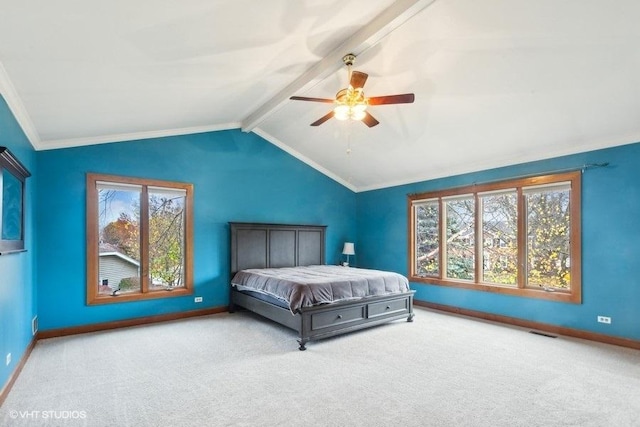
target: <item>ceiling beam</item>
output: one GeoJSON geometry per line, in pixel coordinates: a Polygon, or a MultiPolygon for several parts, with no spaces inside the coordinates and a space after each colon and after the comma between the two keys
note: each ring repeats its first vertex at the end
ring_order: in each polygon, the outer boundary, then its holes
{"type": "Polygon", "coordinates": [[[241,127],[243,132],[250,132],[271,114],[284,105],[292,95],[306,91],[345,65],[342,59],[345,54],[352,53],[357,56],[379,43],[382,39],[436,0],[398,0],[378,15],[370,22],[355,33],[311,68],[283,89],[244,119],[241,127]]]}

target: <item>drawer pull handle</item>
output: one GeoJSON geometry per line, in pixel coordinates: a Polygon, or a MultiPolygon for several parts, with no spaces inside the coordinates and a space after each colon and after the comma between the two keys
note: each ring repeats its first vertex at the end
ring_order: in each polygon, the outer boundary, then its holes
{"type": "Polygon", "coordinates": [[[338,315],[337,317],[338,319],[342,319],[342,315],[338,315]]]}
{"type": "Polygon", "coordinates": [[[386,310],[389,310],[391,307],[387,305],[386,308],[386,310]]]}

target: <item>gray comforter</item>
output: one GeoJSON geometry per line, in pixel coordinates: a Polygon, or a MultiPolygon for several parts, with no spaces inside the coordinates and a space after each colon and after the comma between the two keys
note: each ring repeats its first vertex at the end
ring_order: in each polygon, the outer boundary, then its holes
{"type": "Polygon", "coordinates": [[[293,313],[302,308],[324,303],[329,303],[346,300],[357,299],[371,296],[401,293],[409,291],[409,284],[407,278],[394,272],[326,265],[315,266],[259,269],[247,269],[236,273],[231,283],[240,290],[249,290],[269,295],[286,302],[293,313]]]}

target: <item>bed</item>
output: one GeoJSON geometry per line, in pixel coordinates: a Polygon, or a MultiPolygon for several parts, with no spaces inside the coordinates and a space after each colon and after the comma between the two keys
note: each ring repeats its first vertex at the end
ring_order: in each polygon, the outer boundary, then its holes
{"type": "Polygon", "coordinates": [[[231,271],[229,312],[243,308],[297,331],[298,335],[299,350],[304,351],[309,341],[330,337],[402,319],[411,322],[413,318],[413,292],[409,288],[405,277],[406,287],[395,284],[393,276],[402,276],[389,272],[325,265],[325,238],[326,226],[310,225],[293,225],[231,222],[230,227],[231,271]],[[307,292],[306,288],[298,292],[281,290],[285,282],[296,282],[299,275],[306,275],[310,270],[312,277],[329,276],[329,284],[318,280],[302,286],[320,289],[319,295],[342,294],[335,302],[330,298],[317,301],[307,295],[297,295],[307,292]],[[364,292],[355,287],[351,291],[345,283],[353,284],[358,280],[365,275],[369,290],[364,292]],[[284,279],[275,276],[275,272],[284,274],[284,279]],[[281,289],[279,293],[273,289],[281,289]],[[259,283],[256,287],[252,282],[259,283]]]}

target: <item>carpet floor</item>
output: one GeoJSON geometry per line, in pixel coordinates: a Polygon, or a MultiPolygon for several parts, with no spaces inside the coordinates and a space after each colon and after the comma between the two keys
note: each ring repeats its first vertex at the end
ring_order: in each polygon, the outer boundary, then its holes
{"type": "Polygon", "coordinates": [[[552,338],[533,334],[527,330],[417,308],[414,323],[400,321],[338,337],[308,343],[308,351],[298,352],[295,332],[245,312],[239,312],[39,341],[0,410],[0,426],[288,426],[292,425],[339,426],[640,426],[640,351],[565,337],[552,338]]]}

